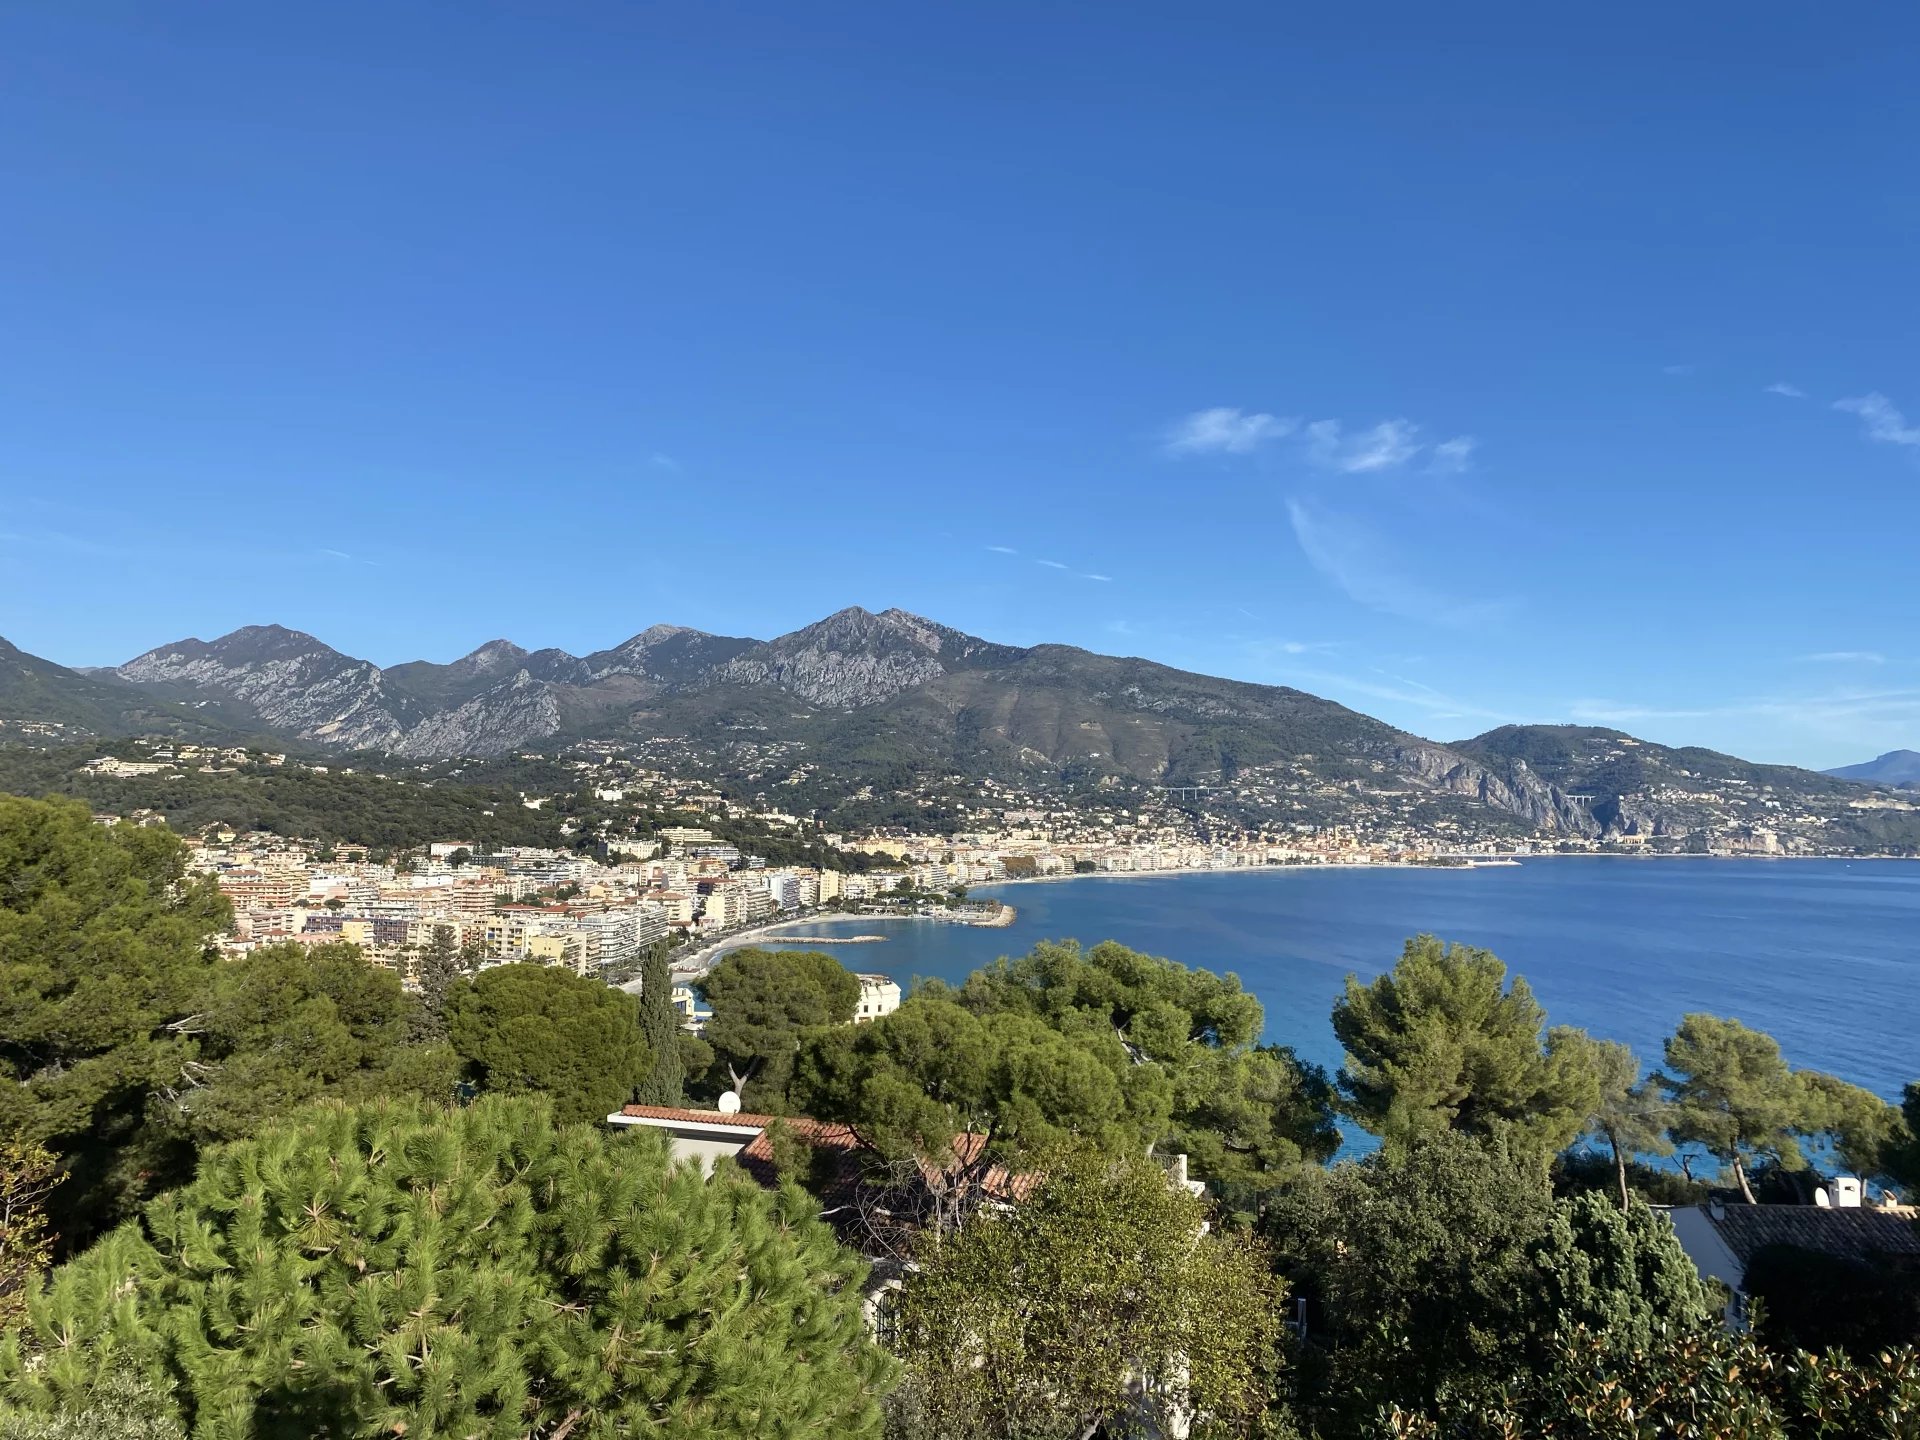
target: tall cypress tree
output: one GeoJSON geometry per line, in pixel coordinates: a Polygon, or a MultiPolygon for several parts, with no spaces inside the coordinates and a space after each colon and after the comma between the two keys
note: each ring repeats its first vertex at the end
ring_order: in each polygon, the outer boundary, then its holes
{"type": "Polygon", "coordinates": [[[675,1107],[684,1103],[684,1068],[679,1046],[679,1022],[671,1000],[671,975],[666,941],[657,942],[649,950],[641,970],[640,1019],[642,1032],[654,1060],[652,1074],[638,1087],[641,1103],[675,1107]]]}
{"type": "Polygon", "coordinates": [[[432,1042],[447,1038],[446,1006],[449,989],[461,978],[467,968],[451,926],[434,926],[431,940],[420,956],[417,973],[419,1001],[414,1023],[417,1039],[432,1042]]]}

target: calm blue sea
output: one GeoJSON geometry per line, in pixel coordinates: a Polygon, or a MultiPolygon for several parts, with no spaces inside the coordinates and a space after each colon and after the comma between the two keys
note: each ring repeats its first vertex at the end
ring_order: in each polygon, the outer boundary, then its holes
{"type": "Polygon", "coordinates": [[[1100,877],[980,888],[1018,907],[1017,923],[1005,929],[982,929],[928,922],[833,921],[807,927],[811,934],[887,933],[887,943],[831,947],[850,968],[956,981],[998,955],[1023,952],[1039,939],[1114,940],[1194,966],[1236,973],[1265,1006],[1267,1037],[1333,1069],[1341,1059],[1328,1016],[1348,972],[1368,978],[1391,966],[1407,936],[1424,931],[1490,948],[1531,984],[1551,1019],[1631,1044],[1647,1066],[1657,1065],[1663,1040],[1690,1009],[1734,1016],[1777,1037],[1792,1065],[1823,1069],[1896,1100],[1905,1082],[1920,1078],[1920,863],[1888,862],[1554,858],[1508,867],[1477,869],[1278,869],[1167,876],[1100,877]]]}

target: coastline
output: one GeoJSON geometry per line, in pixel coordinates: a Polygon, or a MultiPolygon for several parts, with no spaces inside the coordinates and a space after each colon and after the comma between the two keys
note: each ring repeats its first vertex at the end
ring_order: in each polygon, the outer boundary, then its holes
{"type": "MultiPolygon", "coordinates": [[[[1134,871],[1108,870],[1013,878],[975,884],[970,890],[987,896],[1009,886],[1053,884],[1090,880],[1139,881],[1197,875],[1302,875],[1330,872],[1426,870],[1449,873],[1468,873],[1479,870],[1517,868],[1533,861],[1613,860],[1618,861],[1693,861],[1844,862],[1920,861],[1920,857],[1885,855],[1780,855],[1583,852],[1567,853],[1550,851],[1518,856],[1471,857],[1466,864],[1448,865],[1404,860],[1382,861],[1341,861],[1233,866],[1186,866],[1134,871]]],[[[961,922],[914,914],[823,912],[767,922],[702,945],[671,959],[671,970],[677,982],[704,974],[725,954],[763,939],[799,944],[809,937],[780,934],[791,928],[843,921],[912,922],[964,925],[968,928],[1005,928],[1017,922],[1017,907],[1002,901],[999,917],[989,922],[961,922]]],[[[829,944],[847,943],[843,937],[830,937],[829,944]]]]}
{"type": "MultiPolygon", "coordinates": [[[[670,970],[676,980],[702,975],[730,951],[746,947],[762,938],[798,943],[808,940],[808,935],[784,936],[777,933],[795,927],[842,921],[854,921],[879,923],[904,921],[965,926],[969,928],[1006,928],[1017,920],[1017,907],[1002,902],[997,918],[987,923],[947,920],[917,914],[851,913],[824,912],[802,917],[791,917],[755,926],[707,943],[671,959],[670,970]]],[[[825,943],[881,942],[885,936],[828,937],[825,943]]]]}
{"type": "Polygon", "coordinates": [[[986,892],[1014,885],[1053,884],[1094,879],[1150,879],[1169,876],[1297,873],[1304,874],[1337,871],[1423,870],[1464,873],[1481,870],[1515,868],[1537,861],[1613,860],[1635,862],[1669,861],[1874,863],[1885,862],[1920,863],[1920,856],[1881,854],[1833,855],[1634,853],[1611,852],[1555,852],[1478,857],[1458,865],[1404,860],[1382,861],[1336,861],[1295,864],[1166,867],[1152,870],[1102,870],[1054,875],[1018,877],[976,883],[970,890],[986,892]]]}

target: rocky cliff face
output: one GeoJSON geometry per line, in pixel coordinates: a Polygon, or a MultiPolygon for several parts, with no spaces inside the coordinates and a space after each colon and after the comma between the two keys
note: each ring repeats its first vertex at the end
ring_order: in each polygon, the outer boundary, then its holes
{"type": "Polygon", "coordinates": [[[1569,799],[1562,791],[1535,775],[1523,760],[1514,760],[1502,774],[1445,746],[1411,739],[1392,748],[1396,767],[1438,789],[1476,799],[1495,809],[1515,815],[1541,831],[1595,838],[1604,829],[1582,803],[1569,799]]]}
{"type": "Polygon", "coordinates": [[[379,666],[344,655],[309,635],[277,626],[248,627],[212,642],[190,640],[149,651],[115,671],[120,679],[170,692],[212,697],[241,707],[264,726],[297,739],[338,749],[376,749],[415,758],[501,753],[557,733],[560,713],[550,682],[535,676],[585,675],[581,661],[554,650],[531,655],[506,641],[492,642],[450,666],[396,667],[411,672],[396,685],[379,666]],[[476,683],[487,687],[463,698],[459,690],[476,683]]]}
{"type": "Polygon", "coordinates": [[[182,692],[206,694],[243,705],[266,726],[306,740],[341,748],[393,748],[407,728],[389,706],[378,666],[343,655],[311,636],[277,626],[246,627],[212,642],[188,640],[147,652],[117,669],[120,679],[182,692]]]}
{"type": "Polygon", "coordinates": [[[448,710],[426,716],[410,727],[390,748],[396,754],[415,759],[497,755],[527,748],[561,731],[561,711],[555,687],[535,677],[528,668],[521,668],[502,684],[494,686],[448,710]]]}
{"type": "Polygon", "coordinates": [[[714,671],[711,679],[721,683],[776,686],[820,707],[848,709],[877,704],[947,673],[940,659],[941,638],[935,626],[896,610],[876,616],[856,606],[731,659],[714,671]]]}

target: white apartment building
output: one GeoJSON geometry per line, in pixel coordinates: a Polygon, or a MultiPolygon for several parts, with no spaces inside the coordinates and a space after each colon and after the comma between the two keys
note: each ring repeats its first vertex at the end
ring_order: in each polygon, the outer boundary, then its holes
{"type": "Polygon", "coordinates": [[[902,997],[901,987],[885,974],[862,972],[858,976],[862,988],[855,1015],[855,1023],[866,1023],[894,1012],[899,1008],[902,997]]]}
{"type": "Polygon", "coordinates": [[[802,903],[802,887],[800,877],[791,871],[767,872],[763,877],[766,889],[776,907],[783,911],[797,910],[802,903]]]}

